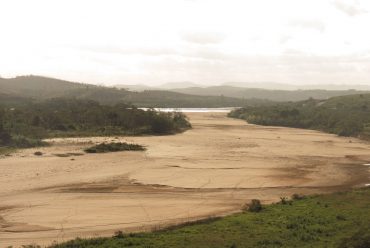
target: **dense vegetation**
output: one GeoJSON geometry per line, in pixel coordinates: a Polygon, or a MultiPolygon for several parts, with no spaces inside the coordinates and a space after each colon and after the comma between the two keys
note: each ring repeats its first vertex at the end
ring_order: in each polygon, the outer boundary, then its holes
{"type": "Polygon", "coordinates": [[[105,153],[109,152],[128,151],[142,151],[146,149],[142,146],[137,144],[131,144],[123,142],[115,142],[117,143],[111,142],[113,143],[102,143],[85,149],[84,151],[88,153],[105,153]]]}
{"type": "Polygon", "coordinates": [[[320,130],[344,136],[358,136],[361,138],[370,139],[370,94],[361,94],[359,95],[344,96],[331,98],[328,100],[317,100],[311,99],[306,101],[296,102],[289,102],[266,106],[261,106],[242,108],[231,112],[228,116],[247,120],[250,123],[263,125],[282,126],[313,129],[320,130]]]}
{"type": "Polygon", "coordinates": [[[354,190],[350,192],[308,197],[295,197],[296,200],[288,200],[284,197],[280,203],[262,207],[262,211],[254,212],[246,211],[242,213],[216,220],[211,220],[196,224],[149,233],[130,234],[126,235],[119,232],[112,238],[100,238],[87,240],[79,239],[62,244],[53,246],[53,248],[83,248],[148,247],[171,247],[175,248],[186,247],[212,248],[249,247],[314,247],[365,248],[370,247],[370,188],[354,190]]]}
{"type": "Polygon", "coordinates": [[[2,107],[0,113],[0,146],[28,147],[42,144],[40,141],[41,138],[60,136],[79,136],[102,135],[120,135],[149,134],[168,134],[180,132],[190,127],[190,124],[182,113],[163,113],[152,110],[144,111],[133,106],[121,103],[114,105],[102,105],[95,101],[58,98],[36,103],[31,103],[14,107],[2,107]]]}

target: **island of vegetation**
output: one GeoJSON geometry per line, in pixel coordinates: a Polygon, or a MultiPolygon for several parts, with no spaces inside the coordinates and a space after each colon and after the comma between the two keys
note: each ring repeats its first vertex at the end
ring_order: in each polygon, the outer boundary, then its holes
{"type": "Polygon", "coordinates": [[[364,139],[370,139],[370,94],[359,94],[346,96],[334,97],[327,100],[320,100],[310,99],[305,101],[295,102],[289,102],[279,103],[261,106],[253,106],[237,109],[229,113],[229,117],[231,117],[243,119],[253,124],[264,125],[292,127],[318,130],[335,134],[342,136],[349,136],[358,137],[364,139]]]}
{"type": "Polygon", "coordinates": [[[102,143],[85,149],[84,151],[88,153],[105,153],[109,152],[128,151],[143,151],[146,149],[142,146],[137,144],[131,144],[123,142],[113,142],[109,143],[102,143]]]}

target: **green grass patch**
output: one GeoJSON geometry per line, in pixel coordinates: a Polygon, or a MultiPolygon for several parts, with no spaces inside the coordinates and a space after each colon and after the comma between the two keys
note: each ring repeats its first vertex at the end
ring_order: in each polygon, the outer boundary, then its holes
{"type": "Polygon", "coordinates": [[[90,153],[105,153],[110,152],[129,151],[143,151],[146,149],[142,146],[137,144],[131,144],[123,142],[116,142],[118,143],[113,142],[111,143],[102,143],[88,148],[84,150],[85,152],[90,153]]]}
{"type": "Polygon", "coordinates": [[[15,151],[16,149],[12,147],[0,147],[0,155],[9,155],[15,151]]]}
{"type": "Polygon", "coordinates": [[[112,238],[78,239],[63,244],[51,246],[55,248],[90,248],[141,247],[145,248],[172,247],[212,248],[239,247],[311,247],[318,248],[322,247],[359,248],[369,247],[370,237],[370,188],[366,188],[343,193],[305,197],[295,197],[286,204],[282,201],[276,204],[265,206],[258,212],[247,211],[227,217],[149,233],[127,234],[118,232],[112,238]]]}

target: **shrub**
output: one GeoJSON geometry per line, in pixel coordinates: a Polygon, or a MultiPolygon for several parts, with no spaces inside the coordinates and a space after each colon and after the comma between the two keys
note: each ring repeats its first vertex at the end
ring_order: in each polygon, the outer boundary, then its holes
{"type": "Polygon", "coordinates": [[[137,144],[129,144],[124,142],[120,142],[116,143],[112,142],[113,143],[102,143],[88,148],[84,150],[85,152],[90,153],[105,153],[109,152],[128,151],[142,151],[146,149],[142,146],[137,144]]]}
{"type": "Polygon", "coordinates": [[[245,205],[243,208],[244,211],[248,210],[250,212],[260,212],[262,209],[262,205],[260,201],[261,200],[256,199],[252,199],[250,203],[245,205]]]}
{"type": "Polygon", "coordinates": [[[124,233],[120,230],[118,231],[116,231],[113,236],[113,238],[122,239],[124,238],[124,233]]]}
{"type": "Polygon", "coordinates": [[[341,221],[345,221],[346,219],[347,218],[343,215],[340,214],[336,216],[336,219],[341,221]]]}
{"type": "Polygon", "coordinates": [[[292,195],[292,199],[295,200],[301,200],[307,198],[303,195],[297,194],[296,193],[292,195]]]}
{"type": "Polygon", "coordinates": [[[10,134],[0,129],[0,146],[5,146],[9,144],[10,142],[11,144],[11,139],[12,141],[10,134]]]}
{"type": "Polygon", "coordinates": [[[339,248],[366,248],[370,247],[370,230],[360,230],[352,236],[343,240],[339,246],[339,248]]]}
{"type": "Polygon", "coordinates": [[[280,203],[284,205],[287,203],[287,198],[285,197],[280,197],[280,203]]]}
{"type": "Polygon", "coordinates": [[[291,205],[292,203],[292,201],[289,201],[287,197],[280,197],[280,203],[284,205],[288,205],[287,204],[291,205]]]}
{"type": "Polygon", "coordinates": [[[31,244],[29,245],[22,245],[22,248],[40,248],[42,247],[36,244],[31,244]]]}

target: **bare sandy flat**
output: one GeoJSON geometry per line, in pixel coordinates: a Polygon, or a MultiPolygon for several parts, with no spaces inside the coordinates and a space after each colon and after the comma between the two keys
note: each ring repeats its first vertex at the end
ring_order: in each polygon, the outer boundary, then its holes
{"type": "Polygon", "coordinates": [[[239,211],[243,204],[254,198],[260,199],[267,203],[276,201],[282,196],[289,196],[295,193],[325,193],[364,185],[370,182],[368,167],[363,164],[370,163],[370,144],[357,139],[340,137],[315,131],[287,128],[250,125],[243,121],[227,118],[225,113],[194,113],[189,115],[193,129],[181,134],[166,136],[76,138],[50,140],[54,144],[50,147],[23,150],[0,159],[0,247],[37,243],[43,245],[64,241],[77,237],[110,236],[115,230],[134,231],[147,230],[215,215],[223,215],[239,211]],[[83,148],[105,141],[125,141],[138,143],[147,146],[146,152],[122,152],[102,154],[84,154],[83,148]],[[43,156],[35,156],[34,151],[41,151],[43,156]]]}

